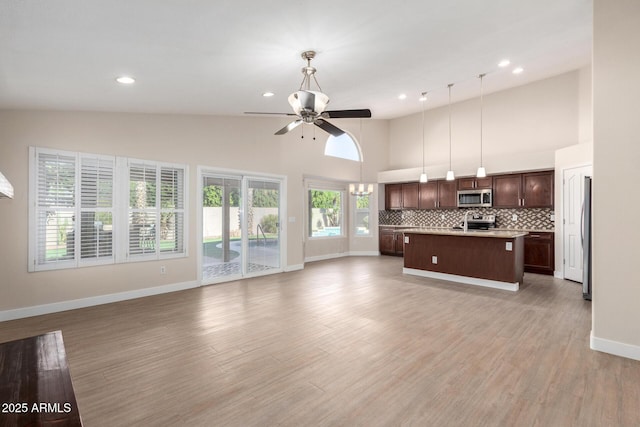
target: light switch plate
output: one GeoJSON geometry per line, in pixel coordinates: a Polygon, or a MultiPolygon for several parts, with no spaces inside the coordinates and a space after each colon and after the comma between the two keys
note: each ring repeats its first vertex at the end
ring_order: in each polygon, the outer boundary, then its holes
{"type": "Polygon", "coordinates": [[[506,251],[511,251],[513,250],[512,246],[513,246],[512,242],[506,242],[506,251]]]}
{"type": "Polygon", "coordinates": [[[437,256],[432,256],[432,264],[436,264],[438,263],[438,259],[437,256]]]}
{"type": "Polygon", "coordinates": [[[404,243],[407,244],[409,243],[409,236],[404,236],[404,243]]]}
{"type": "Polygon", "coordinates": [[[512,220],[513,222],[517,222],[518,218],[518,215],[517,214],[513,214],[512,216],[512,220]]]}

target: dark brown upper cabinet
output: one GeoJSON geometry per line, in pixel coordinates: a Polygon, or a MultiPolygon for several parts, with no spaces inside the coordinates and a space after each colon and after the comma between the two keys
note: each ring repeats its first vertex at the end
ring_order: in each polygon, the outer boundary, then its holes
{"type": "Polygon", "coordinates": [[[501,175],[493,177],[493,207],[498,208],[516,208],[529,207],[534,208],[548,207],[553,208],[554,204],[554,171],[544,171],[519,174],[501,175]]]}
{"type": "Polygon", "coordinates": [[[419,209],[419,183],[413,182],[409,183],[402,184],[402,205],[403,209],[419,209]]]}
{"type": "Polygon", "coordinates": [[[442,180],[438,182],[438,208],[457,208],[457,181],[450,181],[442,180]]]}
{"type": "Polygon", "coordinates": [[[438,181],[427,181],[429,182],[419,184],[419,209],[436,209],[438,206],[438,181]]]}
{"type": "Polygon", "coordinates": [[[385,210],[397,210],[402,209],[402,184],[385,184],[385,210]]]}
{"type": "Polygon", "coordinates": [[[493,184],[493,178],[489,176],[489,177],[480,178],[472,177],[465,178],[461,178],[457,180],[458,184],[458,190],[486,189],[491,189],[493,184]]]}

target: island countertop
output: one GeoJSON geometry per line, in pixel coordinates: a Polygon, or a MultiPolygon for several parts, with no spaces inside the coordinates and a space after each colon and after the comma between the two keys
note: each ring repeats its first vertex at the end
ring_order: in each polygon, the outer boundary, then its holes
{"type": "Polygon", "coordinates": [[[403,228],[397,229],[394,231],[409,234],[428,234],[435,235],[458,236],[476,237],[495,238],[511,239],[529,234],[527,231],[517,230],[470,230],[466,231],[454,229],[447,227],[440,228],[436,227],[419,227],[415,228],[403,228]]]}

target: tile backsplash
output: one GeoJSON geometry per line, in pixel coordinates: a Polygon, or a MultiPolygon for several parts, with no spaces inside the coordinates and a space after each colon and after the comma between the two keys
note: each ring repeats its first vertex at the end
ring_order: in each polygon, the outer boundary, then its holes
{"type": "Polygon", "coordinates": [[[497,228],[519,229],[526,230],[554,230],[554,221],[550,220],[554,212],[552,208],[530,208],[508,209],[484,208],[472,208],[464,209],[455,209],[415,210],[379,210],[379,225],[397,225],[433,227],[452,227],[462,222],[465,211],[470,210],[485,215],[495,215],[497,228]]]}

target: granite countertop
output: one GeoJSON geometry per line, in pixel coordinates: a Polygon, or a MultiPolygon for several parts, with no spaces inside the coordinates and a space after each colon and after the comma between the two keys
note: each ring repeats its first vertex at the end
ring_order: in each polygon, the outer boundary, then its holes
{"type": "MultiPolygon", "coordinates": [[[[419,229],[424,230],[447,230],[456,231],[449,227],[429,227],[406,225],[379,225],[379,227],[392,228],[399,231],[404,229],[411,230],[419,229]]],[[[498,227],[490,230],[493,231],[505,231],[509,232],[530,233],[555,233],[554,229],[524,229],[502,228],[498,227]]],[[[482,231],[485,233],[488,231],[482,231]]]]}
{"type": "Polygon", "coordinates": [[[528,231],[518,230],[469,230],[466,232],[448,227],[444,227],[440,228],[436,227],[416,227],[414,228],[407,228],[397,230],[404,233],[420,234],[447,235],[454,236],[485,237],[490,238],[514,238],[524,236],[528,234],[528,231]]]}

